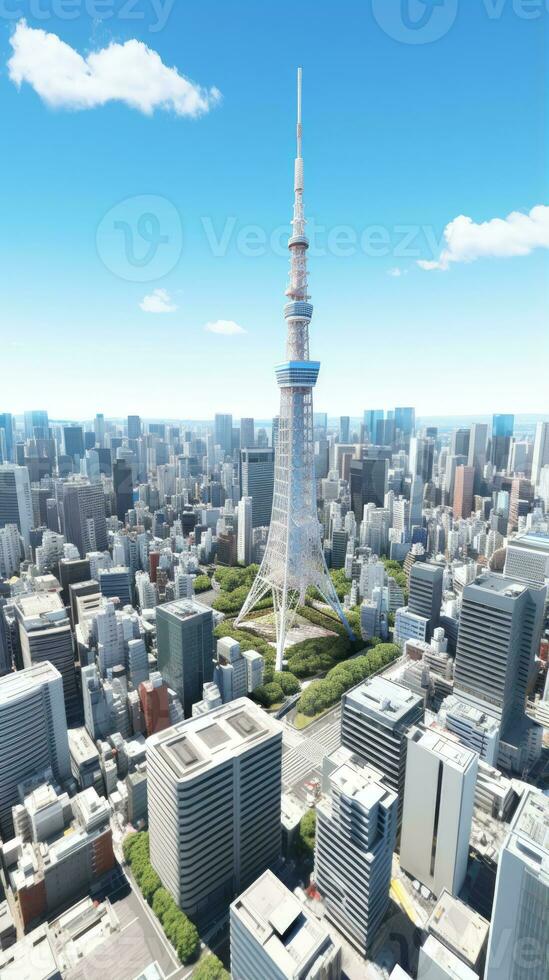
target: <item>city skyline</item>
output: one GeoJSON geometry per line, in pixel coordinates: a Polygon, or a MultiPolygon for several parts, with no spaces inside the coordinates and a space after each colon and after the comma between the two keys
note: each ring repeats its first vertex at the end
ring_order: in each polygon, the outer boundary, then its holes
{"type": "Polygon", "coordinates": [[[196,16],[191,45],[184,12],[175,6],[159,29],[150,18],[92,22],[84,13],[72,20],[57,16],[7,23],[0,48],[2,95],[11,153],[1,162],[4,182],[11,190],[4,215],[6,224],[4,323],[0,338],[11,367],[3,382],[4,401],[16,412],[48,398],[51,415],[91,416],[97,409],[99,386],[104,414],[121,415],[135,398],[136,379],[146,368],[165,383],[139,386],[139,411],[159,418],[173,412],[175,392],[181,417],[211,415],[213,389],[223,389],[231,364],[231,410],[237,415],[275,415],[277,400],[268,372],[256,368],[277,359],[282,337],[280,283],[286,272],[285,193],[291,170],[285,108],[291,96],[294,66],[303,62],[310,88],[309,234],[314,267],[310,283],[319,307],[311,338],[311,354],[322,362],[316,403],[334,413],[345,389],[348,412],[358,415],[365,404],[415,404],[419,415],[436,411],[440,384],[446,413],[462,411],[465,383],[473,412],[485,413],[510,391],[515,412],[540,412],[545,408],[543,366],[548,351],[543,284],[547,241],[544,173],[536,148],[544,114],[541,99],[530,98],[542,77],[543,21],[517,15],[507,3],[497,14],[464,8],[442,37],[428,44],[410,44],[392,38],[369,5],[350,3],[349,16],[337,22],[291,9],[310,37],[304,53],[299,31],[287,38],[288,10],[282,5],[270,24],[268,43],[260,15],[216,10],[214,32],[209,3],[196,16]],[[147,65],[155,51],[164,69],[164,101],[146,106],[133,76],[100,105],[96,92],[64,87],[49,61],[33,72],[27,53],[48,43],[62,57],[85,59],[124,56],[135,42],[147,65]],[[111,237],[115,220],[130,229],[136,254],[142,258],[153,235],[169,234],[169,265],[120,266],[124,228],[111,237]],[[518,372],[509,351],[526,336],[536,352],[527,372],[518,372]],[[468,56],[467,76],[444,70],[468,56]],[[152,213],[159,225],[145,224],[139,237],[137,221],[152,213]],[[64,384],[52,391],[51,372],[61,372],[64,384]],[[181,86],[187,74],[193,82],[182,100],[181,86]],[[280,46],[284,47],[287,70],[280,71],[280,46]],[[519,70],[505,70],[510,57],[519,70]],[[328,55],[335,72],[324,71],[328,55]],[[464,229],[460,214],[472,219],[464,229]]]}

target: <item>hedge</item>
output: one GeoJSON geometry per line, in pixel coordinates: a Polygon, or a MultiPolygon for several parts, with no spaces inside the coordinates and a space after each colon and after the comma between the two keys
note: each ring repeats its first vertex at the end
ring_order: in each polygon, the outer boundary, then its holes
{"type": "Polygon", "coordinates": [[[147,832],[129,834],[123,841],[123,851],[125,860],[130,866],[133,874],[140,887],[144,897],[161,923],[167,937],[175,948],[182,963],[187,964],[195,958],[200,946],[199,934],[195,926],[179,908],[170,894],[162,885],[159,877],[150,863],[149,854],[149,836],[147,832]]]}
{"type": "Polygon", "coordinates": [[[339,664],[329,671],[326,678],[312,682],[303,693],[298,703],[298,711],[307,716],[311,717],[337,703],[345,692],[356,684],[370,676],[400,656],[401,652],[399,647],[395,644],[388,644],[379,643],[375,648],[366,654],[339,664]]]}

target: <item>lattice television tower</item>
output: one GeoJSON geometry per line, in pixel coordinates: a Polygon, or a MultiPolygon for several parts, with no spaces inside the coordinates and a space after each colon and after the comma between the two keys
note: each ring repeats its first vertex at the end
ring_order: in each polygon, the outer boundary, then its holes
{"type": "Polygon", "coordinates": [[[303,178],[301,100],[301,67],[297,76],[297,156],[295,161],[293,227],[288,245],[290,252],[290,279],[286,294],[290,300],[283,309],[287,325],[286,361],[276,366],[277,382],[281,391],[279,428],[275,449],[275,465],[273,507],[266,550],[260,569],[236,622],[241,623],[252,609],[268,592],[272,592],[276,626],[276,668],[281,670],[286,636],[292,625],[298,606],[303,604],[307,589],[313,585],[341,619],[352,639],[353,634],[343,612],[325,561],[317,512],[314,467],[313,414],[312,391],[318,377],[320,362],[310,360],[308,330],[313,311],[308,292],[306,255],[309,243],[306,235],[303,202],[303,178]]]}

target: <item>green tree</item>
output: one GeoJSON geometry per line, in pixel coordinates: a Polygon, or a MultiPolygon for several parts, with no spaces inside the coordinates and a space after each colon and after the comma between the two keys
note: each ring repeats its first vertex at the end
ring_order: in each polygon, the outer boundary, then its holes
{"type": "Polygon", "coordinates": [[[202,958],[192,974],[193,980],[230,980],[230,974],[225,970],[221,961],[213,954],[209,954],[202,958]]]}
{"type": "Polygon", "coordinates": [[[298,836],[298,850],[306,856],[312,858],[314,852],[316,833],[316,811],[310,808],[302,817],[299,825],[298,836]]]}
{"type": "Polygon", "coordinates": [[[199,949],[200,941],[198,932],[194,924],[181,912],[181,918],[178,923],[176,929],[174,945],[177,951],[179,958],[183,964],[189,963],[196,955],[199,949]]]}
{"type": "Polygon", "coordinates": [[[274,672],[274,682],[280,686],[285,696],[289,696],[298,693],[300,689],[300,684],[298,679],[295,675],[288,671],[274,672]]]}
{"type": "Polygon", "coordinates": [[[205,591],[210,590],[212,587],[211,581],[208,575],[199,575],[195,577],[193,583],[194,591],[198,594],[205,591]]]}
{"type": "Polygon", "coordinates": [[[170,893],[164,887],[159,887],[155,893],[153,898],[152,907],[154,913],[163,925],[165,915],[175,906],[175,903],[170,893]]]}
{"type": "Polygon", "coordinates": [[[253,697],[257,702],[265,707],[269,707],[275,704],[278,704],[284,700],[284,693],[279,683],[271,682],[259,687],[254,690],[253,697]]]}
{"type": "Polygon", "coordinates": [[[161,887],[161,882],[159,877],[149,862],[141,877],[140,887],[144,897],[148,904],[152,905],[155,894],[161,887]]]}

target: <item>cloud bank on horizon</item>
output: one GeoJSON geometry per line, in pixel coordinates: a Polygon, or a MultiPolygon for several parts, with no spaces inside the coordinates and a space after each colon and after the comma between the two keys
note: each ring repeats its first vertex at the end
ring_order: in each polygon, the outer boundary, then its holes
{"type": "Polygon", "coordinates": [[[79,110],[91,109],[113,101],[121,102],[149,116],[157,109],[174,112],[178,116],[197,117],[207,112],[221,100],[221,94],[216,87],[204,88],[181,75],[177,68],[165,66],[158,53],[134,38],[122,44],[113,42],[107,46],[84,57],[55,34],[29,27],[23,18],[17,24],[9,40],[13,51],[7,66],[10,79],[18,88],[24,83],[29,84],[46,104],[53,108],[79,110]]]}
{"type": "Polygon", "coordinates": [[[528,255],[537,248],[549,248],[549,207],[544,205],[536,205],[527,214],[515,211],[510,213],[505,219],[496,218],[477,224],[468,216],[460,215],[447,224],[444,231],[446,246],[442,251],[438,260],[417,260],[417,264],[426,271],[439,270],[447,271],[452,263],[470,263],[484,257],[507,257],[528,255]]]}

